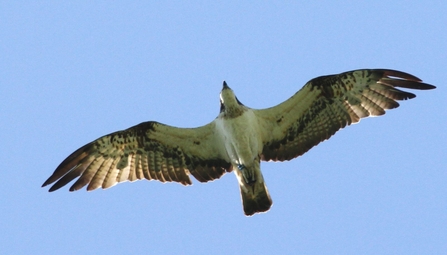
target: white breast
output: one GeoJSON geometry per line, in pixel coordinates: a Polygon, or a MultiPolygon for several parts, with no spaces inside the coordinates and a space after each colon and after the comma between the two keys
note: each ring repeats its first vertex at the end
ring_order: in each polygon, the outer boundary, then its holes
{"type": "Polygon", "coordinates": [[[235,118],[224,118],[220,116],[215,120],[216,124],[216,132],[219,136],[225,147],[225,149],[233,165],[242,164],[246,166],[250,166],[254,160],[262,151],[262,145],[258,121],[255,114],[251,109],[247,109],[243,114],[235,118]]]}

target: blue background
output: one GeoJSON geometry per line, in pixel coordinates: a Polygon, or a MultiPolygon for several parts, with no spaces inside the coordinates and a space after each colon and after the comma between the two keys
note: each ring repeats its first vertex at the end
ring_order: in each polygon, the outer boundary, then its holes
{"type": "Polygon", "coordinates": [[[257,1],[214,3],[210,1],[161,1],[157,4],[146,1],[1,1],[0,6],[0,171],[0,254],[11,254],[288,254],[447,254],[447,219],[446,86],[447,34],[446,1],[380,1],[289,1],[277,2],[257,1]],[[219,93],[224,79],[243,103],[253,108],[272,107],[288,98],[312,78],[360,68],[389,68],[408,72],[439,88],[431,91],[416,91],[417,99],[402,102],[400,108],[390,111],[383,117],[366,119],[339,132],[298,159],[283,163],[262,163],[262,170],[274,203],[269,213],[247,217],[243,215],[238,185],[234,174],[228,174],[215,182],[184,187],[178,184],[141,181],[121,184],[108,190],[68,192],[68,186],[52,194],[40,186],[62,160],[77,148],[105,134],[151,120],[182,127],[201,126],[213,120],[219,112],[219,93]]]}

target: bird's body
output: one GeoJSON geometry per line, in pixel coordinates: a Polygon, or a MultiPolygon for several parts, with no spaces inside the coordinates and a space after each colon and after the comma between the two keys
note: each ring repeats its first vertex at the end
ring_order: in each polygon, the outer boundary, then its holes
{"type": "Polygon", "coordinates": [[[279,161],[290,160],[303,154],[316,145],[332,136],[337,130],[353,123],[357,123],[363,117],[384,115],[386,109],[391,109],[400,106],[395,100],[403,100],[415,97],[415,95],[395,88],[400,87],[414,89],[432,89],[436,87],[421,82],[417,77],[399,71],[380,69],[363,69],[335,75],[318,77],[308,82],[304,87],[288,100],[274,107],[258,110],[243,106],[225,82],[220,95],[221,107],[218,117],[207,125],[196,128],[178,128],[151,121],[142,123],[131,128],[104,136],[78,149],[60,164],[43,186],[56,182],[49,190],[54,191],[79,177],[71,187],[71,191],[77,190],[88,184],[87,190],[110,187],[120,182],[142,179],[179,182],[185,185],[192,185],[189,175],[193,175],[200,183],[220,178],[223,174],[234,170],[238,180],[245,214],[250,215],[269,210],[272,203],[260,169],[260,161],[279,161]]]}
{"type": "Polygon", "coordinates": [[[260,168],[260,159],[259,155],[261,155],[264,143],[258,117],[255,111],[241,104],[236,98],[232,90],[224,82],[224,87],[221,96],[221,101],[224,106],[215,122],[217,127],[216,132],[222,140],[220,144],[224,144],[225,151],[238,179],[245,212],[248,216],[258,212],[268,211],[272,203],[270,196],[264,183],[263,177],[260,168]]]}

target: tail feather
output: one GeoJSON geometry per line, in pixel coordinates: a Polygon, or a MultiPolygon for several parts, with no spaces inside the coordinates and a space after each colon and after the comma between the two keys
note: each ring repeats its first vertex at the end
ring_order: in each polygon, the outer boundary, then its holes
{"type": "Polygon", "coordinates": [[[250,216],[256,213],[265,212],[269,210],[272,204],[271,198],[267,188],[264,182],[257,181],[250,186],[240,186],[241,194],[243,205],[245,215],[250,216]]]}

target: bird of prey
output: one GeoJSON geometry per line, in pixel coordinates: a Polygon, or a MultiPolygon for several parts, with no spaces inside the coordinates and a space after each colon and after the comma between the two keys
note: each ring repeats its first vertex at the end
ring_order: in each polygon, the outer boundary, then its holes
{"type": "Polygon", "coordinates": [[[88,191],[100,188],[108,188],[120,182],[145,179],[166,182],[177,182],[187,186],[192,184],[189,174],[193,176],[200,182],[208,182],[219,178],[227,172],[234,171],[239,183],[244,213],[248,216],[269,210],[272,202],[260,169],[260,161],[287,161],[302,155],[314,146],[329,138],[337,131],[366,117],[384,115],[386,109],[393,109],[400,105],[395,101],[415,98],[414,94],[397,89],[396,87],[423,90],[434,89],[435,86],[424,83],[418,78],[405,72],[383,69],[363,69],[315,78],[306,83],[304,87],[287,100],[274,107],[263,109],[253,109],[244,105],[239,101],[230,87],[224,81],[220,96],[220,112],[216,119],[206,125],[195,128],[181,128],[170,126],[153,121],[144,122],[124,130],[105,135],[83,146],[67,157],[41,187],[56,182],[48,191],[55,191],[77,178],[69,191],[75,191],[87,185],[88,191]]]}

